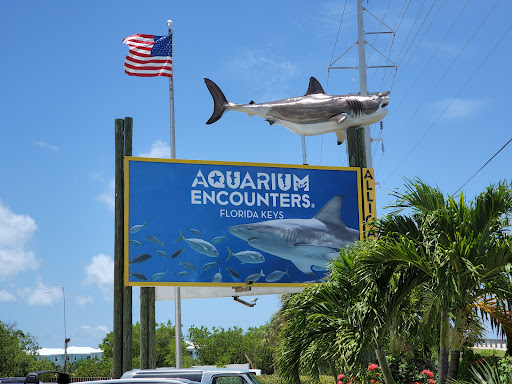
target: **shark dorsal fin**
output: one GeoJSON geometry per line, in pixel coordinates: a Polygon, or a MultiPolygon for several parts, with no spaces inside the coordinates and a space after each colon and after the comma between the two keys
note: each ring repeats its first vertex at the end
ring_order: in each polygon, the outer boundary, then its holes
{"type": "Polygon", "coordinates": [[[316,78],[312,77],[311,76],[308,89],[305,95],[303,96],[306,96],[314,94],[325,94],[325,92],[322,87],[321,85],[316,78]]]}
{"type": "Polygon", "coordinates": [[[343,195],[338,195],[329,200],[315,216],[314,218],[326,224],[331,224],[341,226],[346,226],[343,222],[340,217],[341,207],[342,205],[343,195]]]}

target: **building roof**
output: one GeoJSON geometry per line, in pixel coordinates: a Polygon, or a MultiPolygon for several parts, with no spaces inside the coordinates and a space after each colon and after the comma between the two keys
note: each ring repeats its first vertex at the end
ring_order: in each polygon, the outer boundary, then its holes
{"type": "MultiPolygon", "coordinates": [[[[81,347],[71,346],[67,348],[67,354],[86,354],[101,353],[104,351],[101,349],[96,349],[88,347],[81,347]]],[[[36,351],[39,356],[60,355],[64,355],[64,348],[42,348],[36,351]]]]}

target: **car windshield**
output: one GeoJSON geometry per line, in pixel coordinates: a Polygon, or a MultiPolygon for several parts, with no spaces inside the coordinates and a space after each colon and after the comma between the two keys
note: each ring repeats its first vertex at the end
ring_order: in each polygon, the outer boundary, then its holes
{"type": "Polygon", "coordinates": [[[246,375],[248,376],[252,383],[256,384],[260,384],[258,380],[251,374],[250,373],[246,375]]]}

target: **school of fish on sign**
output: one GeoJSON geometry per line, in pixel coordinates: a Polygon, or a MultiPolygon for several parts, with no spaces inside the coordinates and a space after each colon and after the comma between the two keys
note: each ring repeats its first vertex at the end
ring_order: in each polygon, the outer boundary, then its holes
{"type": "MultiPolygon", "coordinates": [[[[188,227],[187,231],[191,233],[191,237],[186,237],[180,229],[179,236],[173,243],[184,241],[188,247],[182,246],[176,249],[170,254],[164,250],[166,242],[161,240],[154,236],[148,235],[143,242],[135,239],[130,239],[128,243],[136,247],[145,248],[149,242],[151,248],[155,248],[149,253],[141,253],[134,257],[129,262],[129,276],[141,281],[148,281],[148,277],[143,273],[137,271],[137,265],[145,263],[151,259],[154,255],[171,260],[178,259],[178,266],[183,269],[178,272],[174,272],[174,279],[178,279],[186,281],[192,273],[196,272],[199,268],[203,271],[214,270],[218,270],[211,279],[211,283],[222,283],[224,278],[222,270],[220,256],[216,247],[227,239],[227,235],[216,236],[209,241],[202,239],[202,233],[197,229],[188,227]],[[217,260],[206,262],[203,266],[199,267],[190,262],[183,261],[184,253],[188,248],[198,253],[217,260]]],[[[242,264],[260,264],[265,263],[265,258],[261,253],[251,250],[246,250],[235,252],[226,246],[228,253],[225,263],[234,257],[239,260],[242,264]]],[[[289,277],[288,270],[284,271],[276,270],[265,276],[262,268],[256,268],[254,273],[249,274],[243,281],[247,284],[257,282],[260,278],[265,277],[265,282],[272,283],[281,280],[285,275],[289,277]],[[261,269],[258,273],[256,269],[261,269]]],[[[166,271],[158,272],[149,277],[149,281],[172,281],[172,273],[167,269],[166,271]]],[[[228,266],[225,269],[224,275],[230,276],[234,282],[241,282],[242,280],[239,273],[228,266]]],[[[130,235],[140,232],[147,227],[146,223],[132,226],[129,231],[130,235]]]]}

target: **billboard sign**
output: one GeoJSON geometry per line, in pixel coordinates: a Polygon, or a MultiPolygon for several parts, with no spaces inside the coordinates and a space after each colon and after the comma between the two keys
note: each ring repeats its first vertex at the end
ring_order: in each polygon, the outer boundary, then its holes
{"type": "Polygon", "coordinates": [[[343,248],[361,238],[362,222],[364,218],[361,173],[359,168],[327,167],[153,159],[127,157],[125,161],[125,284],[136,286],[221,286],[232,287],[250,285],[257,287],[294,286],[321,282],[326,272],[326,265],[343,248]]]}

